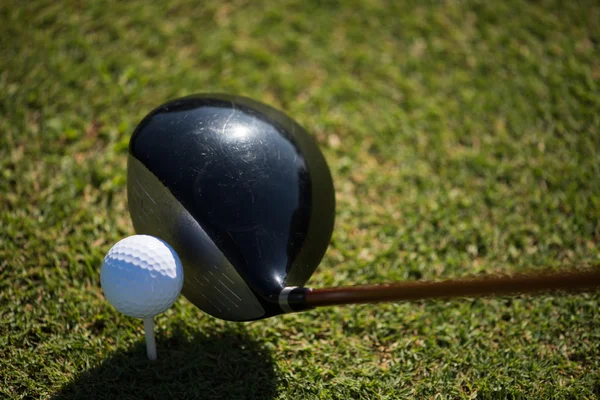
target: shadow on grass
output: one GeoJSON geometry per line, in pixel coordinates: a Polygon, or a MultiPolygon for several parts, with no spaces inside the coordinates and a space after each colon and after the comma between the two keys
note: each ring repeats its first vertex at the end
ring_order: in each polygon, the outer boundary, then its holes
{"type": "Polygon", "coordinates": [[[208,334],[198,333],[193,340],[188,340],[182,332],[175,332],[169,339],[157,337],[158,361],[147,361],[144,341],[138,342],[133,348],[116,353],[96,367],[82,373],[58,392],[53,399],[94,399],[101,398],[112,399],[165,399],[169,398],[184,399],[271,399],[276,396],[276,378],[273,361],[269,352],[245,334],[238,331],[228,331],[208,334]]]}

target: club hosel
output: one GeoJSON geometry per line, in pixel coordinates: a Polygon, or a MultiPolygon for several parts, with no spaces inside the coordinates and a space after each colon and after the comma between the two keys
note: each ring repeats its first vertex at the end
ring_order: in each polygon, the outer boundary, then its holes
{"type": "Polygon", "coordinates": [[[306,303],[306,293],[310,292],[312,289],[303,287],[289,286],[291,287],[286,287],[280,292],[278,300],[281,308],[285,313],[291,313],[303,311],[315,308],[306,303]]]}

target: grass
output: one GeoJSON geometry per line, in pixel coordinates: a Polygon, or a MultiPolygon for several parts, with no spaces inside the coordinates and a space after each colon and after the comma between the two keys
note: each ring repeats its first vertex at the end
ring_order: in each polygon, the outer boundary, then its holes
{"type": "Polygon", "coordinates": [[[183,298],[157,320],[158,362],[146,362],[141,322],[120,315],[103,300],[98,273],[104,253],[116,240],[133,233],[126,206],[126,155],[129,136],[144,114],[168,99],[197,92],[226,92],[246,95],[286,111],[316,136],[332,169],[337,191],[337,226],[325,260],[309,284],[315,286],[385,282],[404,279],[441,279],[485,272],[513,272],[530,268],[584,266],[600,261],[600,7],[596,1],[365,1],[323,2],[216,1],[196,2],[177,0],[166,2],[0,2],[0,398],[256,398],[389,399],[402,398],[477,399],[530,398],[587,399],[600,397],[600,294],[406,303],[329,309],[241,324],[220,321],[203,314],[183,298]]]}

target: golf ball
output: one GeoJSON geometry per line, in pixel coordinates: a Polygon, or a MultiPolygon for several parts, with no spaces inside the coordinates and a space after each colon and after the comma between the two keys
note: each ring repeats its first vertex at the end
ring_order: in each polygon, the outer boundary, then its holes
{"type": "Polygon", "coordinates": [[[121,240],[112,247],[104,258],[101,270],[101,286],[107,300],[118,310],[124,314],[132,317],[141,318],[154,317],[167,309],[175,302],[181,291],[183,283],[183,267],[177,254],[167,243],[157,238],[146,235],[134,235],[121,240]]]}

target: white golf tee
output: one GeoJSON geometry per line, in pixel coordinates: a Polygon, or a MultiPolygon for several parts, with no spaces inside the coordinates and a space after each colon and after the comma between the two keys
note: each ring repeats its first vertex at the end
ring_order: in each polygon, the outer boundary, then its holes
{"type": "Polygon", "coordinates": [[[153,317],[143,318],[144,326],[146,343],[147,351],[147,355],[149,360],[157,360],[157,352],[154,332],[154,328],[153,317]]]}

